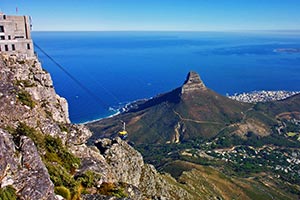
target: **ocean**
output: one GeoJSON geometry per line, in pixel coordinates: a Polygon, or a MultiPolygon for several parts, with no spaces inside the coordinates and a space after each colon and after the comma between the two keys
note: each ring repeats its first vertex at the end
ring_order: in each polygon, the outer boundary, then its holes
{"type": "Polygon", "coordinates": [[[36,47],[35,49],[43,67],[51,74],[56,92],[68,100],[70,117],[72,123],[82,123],[106,117],[116,113],[117,109],[130,102],[140,99],[149,98],[176,88],[182,85],[189,71],[193,70],[199,73],[206,86],[223,95],[260,90],[277,90],[300,91],[300,32],[295,31],[287,32],[283,31],[273,32],[256,32],[251,32],[32,32],[33,41],[38,45],[54,59],[76,79],[77,83],[73,80],[40,51],[36,47]]]}

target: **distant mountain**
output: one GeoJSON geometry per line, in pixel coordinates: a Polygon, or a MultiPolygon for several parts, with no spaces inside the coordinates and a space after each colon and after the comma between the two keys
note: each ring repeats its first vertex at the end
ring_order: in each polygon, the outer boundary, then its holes
{"type": "Polygon", "coordinates": [[[122,128],[122,123],[126,121],[126,127],[128,134],[128,139],[142,154],[146,162],[154,165],[158,170],[171,174],[180,184],[183,189],[192,193],[194,199],[211,199],[212,195],[220,199],[298,199],[300,195],[300,170],[299,166],[300,160],[300,95],[296,95],[284,100],[262,103],[243,103],[223,96],[207,88],[196,72],[189,72],[186,80],[182,86],[171,91],[148,100],[141,100],[133,103],[127,107],[125,112],[113,117],[89,124],[87,125],[94,133],[90,139],[90,143],[101,137],[115,137],[122,128]]]}
{"type": "Polygon", "coordinates": [[[126,111],[119,115],[103,120],[88,124],[88,126],[95,134],[90,138],[90,142],[100,137],[109,137],[114,135],[122,129],[122,121],[126,122],[126,126],[128,133],[128,139],[137,144],[154,144],[177,143],[187,141],[191,139],[212,139],[221,136],[238,136],[242,139],[248,139],[247,135],[250,133],[260,137],[264,137],[278,132],[278,128],[282,127],[285,123],[281,120],[291,118],[300,119],[300,95],[296,95],[284,100],[253,104],[245,103],[230,99],[215,92],[206,87],[197,73],[190,71],[182,86],[164,94],[159,95],[151,99],[138,101],[131,104],[126,111]]]}
{"type": "Polygon", "coordinates": [[[200,137],[205,138],[212,138],[217,135],[220,131],[231,124],[239,122],[243,120],[245,112],[254,105],[232,100],[217,93],[207,88],[202,81],[196,72],[189,72],[185,82],[181,87],[177,88],[170,92],[158,96],[149,100],[133,103],[127,111],[117,116],[99,121],[94,123],[88,124],[89,128],[96,133],[93,137],[106,136],[118,132],[121,127],[120,121],[124,121],[129,134],[129,140],[138,143],[175,143],[186,140],[200,137]]]}

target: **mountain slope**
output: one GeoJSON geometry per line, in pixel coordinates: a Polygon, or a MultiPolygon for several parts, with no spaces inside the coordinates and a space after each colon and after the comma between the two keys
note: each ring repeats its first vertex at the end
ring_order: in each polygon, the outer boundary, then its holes
{"type": "MultiPolygon", "coordinates": [[[[218,134],[224,128],[230,124],[243,120],[244,114],[252,105],[235,101],[218,94],[211,90],[205,87],[198,74],[194,72],[190,72],[183,86],[172,91],[158,96],[147,101],[138,102],[131,104],[129,110],[126,112],[111,118],[92,123],[87,125],[95,133],[100,133],[107,136],[112,133],[118,132],[120,128],[120,121],[126,122],[130,140],[136,143],[156,143],[177,142],[198,137],[211,138],[218,134]]],[[[100,137],[97,134],[91,137],[100,137]]]]}
{"type": "Polygon", "coordinates": [[[88,125],[94,133],[90,139],[91,143],[99,137],[114,137],[122,128],[122,121],[126,122],[128,134],[128,139],[142,154],[146,162],[152,164],[161,171],[171,174],[177,181],[172,183],[187,191],[195,199],[247,199],[298,199],[300,194],[300,170],[299,166],[300,158],[300,95],[296,95],[281,101],[251,104],[238,102],[220,95],[206,87],[196,73],[190,72],[182,87],[156,97],[146,101],[138,101],[130,105],[122,114],[95,122],[88,125]]]}

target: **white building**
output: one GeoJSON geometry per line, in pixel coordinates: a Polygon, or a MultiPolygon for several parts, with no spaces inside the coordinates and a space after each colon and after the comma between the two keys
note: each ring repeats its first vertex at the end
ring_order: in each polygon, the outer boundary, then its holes
{"type": "Polygon", "coordinates": [[[28,57],[33,57],[34,55],[33,43],[31,37],[31,27],[30,18],[27,16],[10,16],[0,12],[0,53],[4,52],[11,55],[14,54],[22,55],[28,57]]]}

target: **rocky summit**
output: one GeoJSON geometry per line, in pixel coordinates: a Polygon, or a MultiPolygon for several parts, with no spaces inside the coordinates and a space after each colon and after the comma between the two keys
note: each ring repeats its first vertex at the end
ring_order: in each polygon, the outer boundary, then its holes
{"type": "Polygon", "coordinates": [[[204,90],[208,89],[206,87],[200,78],[199,74],[193,71],[190,71],[187,76],[187,78],[182,87],[181,88],[181,92],[182,94],[186,94],[195,91],[200,90],[204,90]]]}

